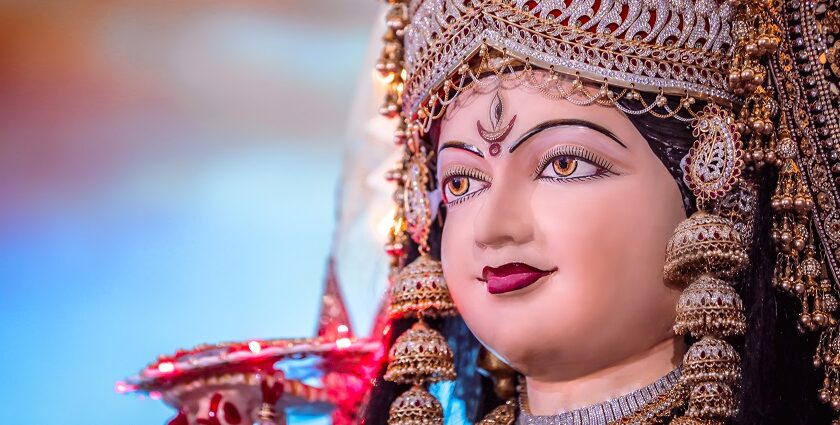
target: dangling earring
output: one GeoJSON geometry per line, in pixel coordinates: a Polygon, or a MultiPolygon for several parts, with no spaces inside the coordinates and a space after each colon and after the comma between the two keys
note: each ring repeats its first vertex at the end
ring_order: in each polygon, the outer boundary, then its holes
{"type": "Polygon", "coordinates": [[[429,254],[428,238],[432,220],[431,207],[428,194],[429,174],[424,151],[418,143],[412,145],[417,149],[412,154],[406,166],[403,197],[406,227],[413,240],[417,243],[420,256],[400,271],[397,276],[391,290],[390,317],[395,318],[403,318],[413,314],[418,314],[427,317],[449,316],[456,312],[444,279],[440,262],[433,259],[429,254]]]}
{"type": "Polygon", "coordinates": [[[387,369],[383,379],[400,384],[413,384],[412,388],[399,396],[390,406],[388,425],[439,425],[443,423],[443,412],[440,403],[423,386],[428,383],[455,379],[454,354],[442,334],[425,323],[424,318],[430,318],[453,315],[455,310],[444,279],[441,264],[429,255],[428,237],[431,225],[431,207],[427,192],[429,179],[425,153],[415,135],[410,146],[412,153],[405,169],[404,186],[404,206],[406,227],[413,240],[418,244],[419,257],[399,271],[392,285],[390,293],[389,315],[391,319],[418,317],[419,321],[398,337],[389,351],[387,369]]]}
{"type": "Polygon", "coordinates": [[[437,331],[428,327],[422,319],[408,330],[399,336],[390,350],[388,358],[389,364],[384,376],[385,380],[401,384],[413,384],[412,388],[401,395],[392,403],[389,414],[388,425],[429,424],[442,424],[443,418],[442,408],[437,400],[422,387],[424,383],[455,379],[454,356],[444,337],[437,331]]]}
{"type": "Polygon", "coordinates": [[[683,283],[690,283],[679,298],[674,332],[680,335],[690,334],[699,340],[690,347],[684,358],[681,380],[690,394],[686,416],[675,420],[675,424],[720,423],[734,417],[737,412],[735,393],[740,384],[740,357],[735,348],[723,339],[732,336],[743,335],[746,327],[743,303],[739,295],[727,280],[735,277],[746,268],[749,260],[733,221],[716,214],[715,205],[737,185],[743,165],[741,142],[734,120],[728,112],[710,104],[693,120],[693,133],[697,140],[683,161],[684,179],[696,197],[699,211],[679,224],[668,244],[664,275],[667,280],[683,283]]]}
{"type": "Polygon", "coordinates": [[[443,423],[443,415],[442,408],[438,400],[419,385],[415,385],[410,389],[399,396],[390,406],[388,422],[389,425],[438,425],[443,423]]]}
{"type": "Polygon", "coordinates": [[[404,384],[418,384],[424,382],[433,382],[445,380],[450,380],[455,378],[453,353],[443,336],[435,330],[428,327],[422,319],[399,336],[389,351],[389,363],[384,378],[389,381],[404,384]]]}

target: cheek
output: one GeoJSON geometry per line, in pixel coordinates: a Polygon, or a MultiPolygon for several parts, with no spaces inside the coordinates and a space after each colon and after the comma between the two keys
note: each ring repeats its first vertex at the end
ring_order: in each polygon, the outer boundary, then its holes
{"type": "Polygon", "coordinates": [[[474,264],[474,227],[471,223],[470,217],[474,216],[477,211],[472,211],[474,205],[462,205],[455,211],[447,214],[441,240],[441,262],[445,278],[455,301],[459,300],[458,294],[468,287],[479,286],[474,280],[480,272],[474,264]]]}
{"type": "Polygon", "coordinates": [[[528,217],[534,228],[534,239],[526,246],[517,247],[517,252],[529,252],[559,269],[552,277],[533,292],[507,297],[491,296],[477,280],[481,266],[475,246],[474,219],[480,204],[479,199],[450,213],[444,227],[441,250],[444,273],[457,308],[475,335],[492,349],[518,367],[527,369],[529,364],[553,364],[554,360],[580,361],[591,357],[622,356],[669,335],[673,322],[674,308],[679,292],[664,285],[662,278],[666,244],[678,222],[684,217],[679,191],[669,175],[643,174],[623,176],[575,185],[540,183],[518,212],[528,217]]]}
{"type": "Polygon", "coordinates": [[[534,213],[538,229],[536,233],[544,237],[543,250],[559,268],[558,278],[562,279],[563,292],[561,300],[569,315],[583,321],[592,321],[624,317],[630,322],[639,317],[638,310],[659,311],[672,308],[672,291],[664,285],[662,278],[666,244],[678,222],[684,217],[676,183],[668,177],[663,181],[660,176],[642,174],[623,176],[568,188],[544,187],[536,202],[534,213]]]}
{"type": "Polygon", "coordinates": [[[500,306],[497,298],[486,291],[484,284],[478,281],[484,265],[475,246],[475,232],[474,219],[479,212],[481,200],[477,198],[447,214],[441,241],[441,262],[446,282],[453,300],[459,313],[476,337],[485,342],[492,348],[496,348],[494,335],[497,330],[500,317],[500,306]]]}
{"type": "MultiPolygon", "coordinates": [[[[535,221],[540,229],[536,232],[545,238],[546,254],[554,257],[562,269],[576,272],[577,278],[607,274],[618,278],[617,273],[628,268],[637,269],[642,266],[651,266],[664,261],[664,247],[675,225],[662,214],[662,203],[655,200],[647,190],[629,180],[616,181],[588,190],[580,190],[553,196],[539,196],[538,204],[535,208],[535,221]]],[[[552,188],[546,188],[544,192],[550,192],[552,188]]]]}

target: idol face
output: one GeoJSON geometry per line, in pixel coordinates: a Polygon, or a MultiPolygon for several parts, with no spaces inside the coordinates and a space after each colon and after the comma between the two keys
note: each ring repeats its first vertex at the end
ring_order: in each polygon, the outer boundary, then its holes
{"type": "Polygon", "coordinates": [[[526,376],[544,379],[563,379],[614,365],[674,336],[672,328],[680,289],[669,285],[662,279],[666,244],[678,223],[686,217],[678,185],[639,132],[622,112],[612,107],[577,106],[567,101],[552,100],[531,88],[490,86],[461,93],[442,119],[438,144],[436,177],[446,211],[441,250],[442,267],[453,298],[467,325],[482,343],[526,376]]]}

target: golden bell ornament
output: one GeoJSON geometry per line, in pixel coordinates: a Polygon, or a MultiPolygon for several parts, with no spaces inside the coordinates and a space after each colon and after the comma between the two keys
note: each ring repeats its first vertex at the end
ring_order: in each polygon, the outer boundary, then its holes
{"type": "Polygon", "coordinates": [[[388,425],[443,425],[443,413],[441,405],[435,397],[419,386],[415,386],[402,394],[391,404],[389,412],[388,425]]]}
{"type": "Polygon", "coordinates": [[[449,293],[448,288],[444,279],[441,264],[427,255],[422,255],[402,269],[398,274],[391,288],[390,297],[389,314],[391,318],[402,318],[418,314],[427,317],[449,316],[455,314],[455,307],[449,293]]]}
{"type": "Polygon", "coordinates": [[[720,420],[734,418],[737,413],[735,397],[732,387],[726,384],[714,381],[700,383],[690,391],[688,408],[686,412],[688,416],[707,420],[712,419],[716,419],[720,420]]]}
{"type": "Polygon", "coordinates": [[[684,357],[682,373],[682,379],[689,385],[697,385],[703,382],[716,381],[737,387],[740,374],[740,357],[736,349],[726,341],[710,336],[706,336],[692,345],[686,353],[684,357]]]}
{"type": "Polygon", "coordinates": [[[735,289],[726,282],[706,275],[700,277],[685,289],[678,300],[677,313],[674,330],[678,335],[691,334],[697,338],[707,335],[725,337],[744,334],[746,327],[743,302],[735,289]]]}
{"type": "Polygon", "coordinates": [[[388,366],[384,376],[384,380],[402,384],[418,384],[424,382],[432,382],[455,379],[454,358],[453,353],[442,334],[428,326],[422,321],[416,323],[408,330],[399,336],[389,351],[388,366]]]}
{"type": "Polygon", "coordinates": [[[735,396],[735,389],[740,385],[740,357],[735,348],[725,341],[711,336],[706,336],[691,346],[684,357],[682,374],[682,379],[690,388],[687,416],[705,420],[722,420],[734,417],[737,412],[735,396]]]}
{"type": "Polygon", "coordinates": [[[666,278],[673,281],[684,282],[700,274],[708,274],[718,277],[733,277],[745,269],[748,263],[748,257],[742,245],[740,236],[734,228],[731,221],[722,217],[699,210],[690,217],[679,224],[667,245],[667,252],[664,273],[666,278]]]}

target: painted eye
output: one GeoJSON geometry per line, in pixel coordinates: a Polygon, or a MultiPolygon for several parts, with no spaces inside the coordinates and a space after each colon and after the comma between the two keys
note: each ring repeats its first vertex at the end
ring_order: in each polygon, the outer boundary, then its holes
{"type": "Polygon", "coordinates": [[[567,177],[573,174],[577,168],[578,164],[578,160],[574,158],[566,156],[563,156],[552,159],[552,166],[556,174],[561,177],[567,177]]]}
{"type": "Polygon", "coordinates": [[[447,178],[443,183],[443,194],[444,202],[451,204],[465,200],[477,194],[488,187],[488,183],[479,179],[462,175],[454,175],[447,178]]]}
{"type": "Polygon", "coordinates": [[[456,197],[464,195],[469,189],[470,185],[469,178],[461,176],[455,176],[447,181],[447,189],[450,194],[456,197]]]}
{"type": "Polygon", "coordinates": [[[602,176],[610,172],[608,170],[585,159],[571,155],[560,155],[555,157],[545,166],[540,175],[541,178],[568,181],[572,181],[602,176]]]}

